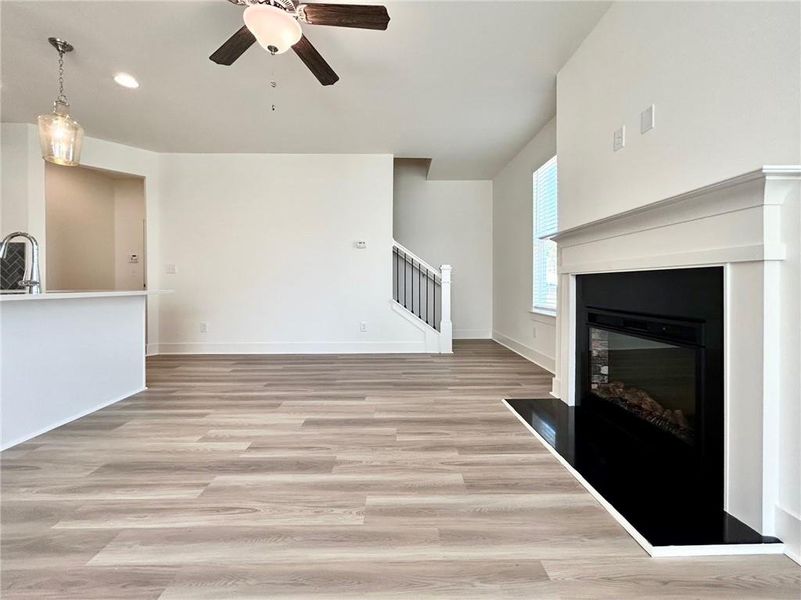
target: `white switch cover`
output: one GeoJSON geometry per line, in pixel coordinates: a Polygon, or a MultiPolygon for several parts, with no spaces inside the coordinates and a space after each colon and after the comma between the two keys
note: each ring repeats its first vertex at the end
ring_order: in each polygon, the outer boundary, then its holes
{"type": "Polygon", "coordinates": [[[625,125],[623,125],[618,129],[614,131],[613,138],[613,151],[618,151],[624,148],[625,144],[625,125]]]}
{"type": "Polygon", "coordinates": [[[207,333],[208,331],[208,324],[205,322],[200,322],[199,327],[200,333],[207,333]]]}
{"type": "Polygon", "coordinates": [[[177,266],[174,264],[167,264],[166,267],[166,273],[169,274],[177,274],[177,266]]]}
{"type": "Polygon", "coordinates": [[[649,131],[655,127],[655,106],[652,104],[646,109],[641,113],[641,135],[649,131]]]}
{"type": "Polygon", "coordinates": [[[367,248],[367,242],[365,241],[355,241],[354,243],[354,247],[358,249],[363,249],[367,248]]]}
{"type": "Polygon", "coordinates": [[[360,332],[366,332],[367,330],[367,322],[363,321],[361,322],[360,323],[360,332]]]}

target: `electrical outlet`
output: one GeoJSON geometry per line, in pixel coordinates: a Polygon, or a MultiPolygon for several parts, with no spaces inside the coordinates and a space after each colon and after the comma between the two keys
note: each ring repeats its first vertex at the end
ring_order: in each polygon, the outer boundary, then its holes
{"type": "Polygon", "coordinates": [[[367,322],[365,321],[361,321],[360,324],[360,332],[367,332],[367,322]]]}
{"type": "Polygon", "coordinates": [[[359,249],[366,249],[367,247],[367,242],[365,241],[360,240],[354,242],[354,248],[359,249]]]}
{"type": "Polygon", "coordinates": [[[166,267],[166,273],[169,274],[177,274],[177,266],[174,264],[167,264],[166,267]]]}
{"type": "Polygon", "coordinates": [[[613,138],[613,151],[619,151],[625,147],[625,125],[623,125],[618,129],[614,131],[613,138]]]}
{"type": "Polygon", "coordinates": [[[532,338],[536,339],[537,335],[537,329],[535,325],[533,328],[532,326],[532,338]]]}
{"type": "Polygon", "coordinates": [[[204,333],[204,334],[208,332],[208,326],[207,322],[200,322],[199,327],[199,329],[200,333],[204,333]]]}

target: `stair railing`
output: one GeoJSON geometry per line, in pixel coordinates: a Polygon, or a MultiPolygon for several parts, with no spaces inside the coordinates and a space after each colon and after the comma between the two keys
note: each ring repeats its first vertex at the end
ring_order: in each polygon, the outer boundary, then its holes
{"type": "Polygon", "coordinates": [[[418,318],[441,333],[441,351],[450,353],[452,332],[451,313],[451,265],[444,265],[438,269],[425,262],[399,243],[394,241],[392,255],[393,299],[418,318]]]}

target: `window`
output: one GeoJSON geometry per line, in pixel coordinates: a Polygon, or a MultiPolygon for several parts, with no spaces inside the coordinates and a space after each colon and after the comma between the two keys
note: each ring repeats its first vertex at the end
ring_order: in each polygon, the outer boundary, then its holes
{"type": "Polygon", "coordinates": [[[556,243],[550,240],[543,240],[542,237],[556,233],[558,225],[557,174],[557,157],[555,156],[533,173],[533,299],[532,306],[535,311],[555,313],[557,300],[557,287],[558,283],[556,243]]]}

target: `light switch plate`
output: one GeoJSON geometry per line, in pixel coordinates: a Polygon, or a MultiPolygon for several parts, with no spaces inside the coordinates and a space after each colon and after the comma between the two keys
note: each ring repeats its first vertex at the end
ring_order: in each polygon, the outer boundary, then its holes
{"type": "Polygon", "coordinates": [[[614,131],[613,138],[613,151],[619,151],[625,147],[625,125],[623,125],[618,129],[614,131]]]}
{"type": "Polygon", "coordinates": [[[655,127],[655,106],[652,104],[646,109],[641,113],[641,135],[649,131],[655,127]]]}

